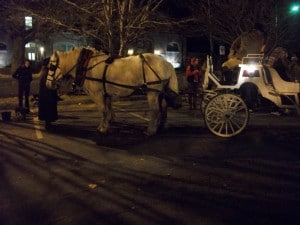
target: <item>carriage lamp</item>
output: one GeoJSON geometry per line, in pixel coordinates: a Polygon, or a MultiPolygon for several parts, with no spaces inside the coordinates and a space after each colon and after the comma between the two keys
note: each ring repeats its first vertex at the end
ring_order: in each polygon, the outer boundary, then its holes
{"type": "Polygon", "coordinates": [[[245,77],[259,77],[260,75],[259,76],[259,71],[255,65],[246,65],[248,66],[244,66],[240,69],[242,69],[242,76],[245,77]]]}
{"type": "Polygon", "coordinates": [[[243,73],[243,77],[259,77],[259,71],[258,70],[252,71],[244,70],[243,73]]]}
{"type": "Polygon", "coordinates": [[[257,77],[261,76],[259,74],[259,70],[255,69],[254,70],[252,69],[247,69],[247,68],[243,70],[242,76],[245,77],[257,77]]]}

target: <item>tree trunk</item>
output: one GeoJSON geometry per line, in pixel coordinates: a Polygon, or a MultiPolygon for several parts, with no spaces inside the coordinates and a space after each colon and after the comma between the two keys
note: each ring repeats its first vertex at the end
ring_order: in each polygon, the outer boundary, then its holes
{"type": "Polygon", "coordinates": [[[25,50],[24,45],[25,47],[25,42],[23,37],[21,36],[16,36],[12,41],[12,49],[13,53],[12,60],[11,69],[11,73],[15,72],[15,71],[20,65],[24,60],[25,50]]]}

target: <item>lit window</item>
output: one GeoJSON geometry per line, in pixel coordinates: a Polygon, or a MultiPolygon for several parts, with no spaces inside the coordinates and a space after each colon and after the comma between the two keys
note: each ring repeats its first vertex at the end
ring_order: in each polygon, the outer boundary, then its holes
{"type": "Polygon", "coordinates": [[[3,43],[0,43],[0,50],[7,50],[7,46],[3,43]]]}
{"type": "Polygon", "coordinates": [[[36,47],[36,43],[32,42],[29,42],[25,44],[25,48],[35,48],[36,47]]]}
{"type": "Polygon", "coordinates": [[[167,51],[174,52],[179,52],[179,48],[177,43],[173,42],[169,43],[168,43],[167,47],[167,51]]]}
{"type": "Polygon", "coordinates": [[[31,52],[29,52],[28,55],[28,59],[32,61],[35,61],[35,53],[31,52]]]}
{"type": "Polygon", "coordinates": [[[25,19],[25,29],[27,30],[32,28],[32,17],[26,16],[25,19]]]}

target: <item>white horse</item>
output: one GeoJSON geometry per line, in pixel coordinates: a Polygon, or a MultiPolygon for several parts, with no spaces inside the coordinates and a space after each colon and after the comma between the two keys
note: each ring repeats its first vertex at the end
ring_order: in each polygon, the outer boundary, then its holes
{"type": "Polygon", "coordinates": [[[148,128],[145,134],[152,135],[156,133],[159,128],[164,126],[167,118],[167,106],[169,105],[176,108],[181,106],[176,73],[172,65],[160,56],[150,53],[122,58],[113,59],[107,54],[92,48],[87,48],[79,47],[67,52],[56,52],[51,56],[48,74],[46,84],[49,89],[56,88],[59,81],[67,74],[72,76],[77,84],[80,85],[96,104],[98,109],[103,116],[97,129],[101,133],[106,133],[109,128],[113,113],[111,103],[111,97],[118,97],[129,96],[138,92],[143,92],[146,94],[150,110],[150,118],[148,128]]]}

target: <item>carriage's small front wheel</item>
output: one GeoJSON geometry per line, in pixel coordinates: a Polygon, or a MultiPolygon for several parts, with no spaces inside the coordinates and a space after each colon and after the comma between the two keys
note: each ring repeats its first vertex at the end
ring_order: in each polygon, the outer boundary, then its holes
{"type": "Polygon", "coordinates": [[[205,109],[209,101],[218,94],[217,92],[210,90],[204,90],[202,95],[203,97],[201,103],[201,111],[204,115],[205,112],[205,109]]]}
{"type": "Polygon", "coordinates": [[[248,109],[245,103],[242,98],[234,94],[219,94],[210,100],[207,104],[204,115],[205,122],[209,130],[214,134],[221,137],[232,137],[241,133],[246,127],[248,123],[249,119],[249,114],[248,109]]]}

